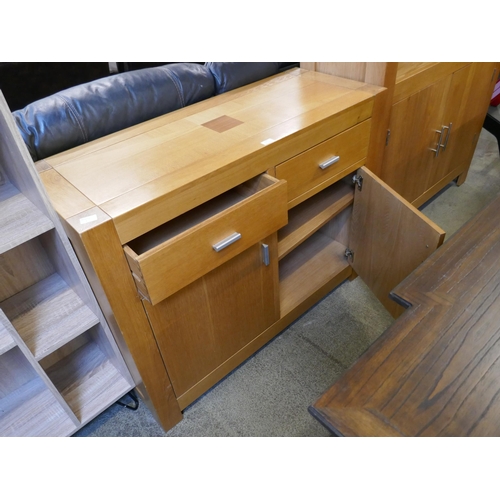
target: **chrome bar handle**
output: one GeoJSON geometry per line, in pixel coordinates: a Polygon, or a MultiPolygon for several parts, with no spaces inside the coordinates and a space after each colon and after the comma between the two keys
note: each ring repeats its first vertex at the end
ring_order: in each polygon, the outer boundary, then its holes
{"type": "Polygon", "coordinates": [[[438,157],[439,152],[441,147],[442,147],[441,144],[442,136],[443,138],[444,127],[442,127],[441,131],[437,130],[436,129],[436,133],[440,134],[440,136],[437,144],[436,149],[434,149],[430,148],[431,151],[435,152],[435,157],[438,157]]]}
{"type": "Polygon", "coordinates": [[[445,141],[443,146],[443,151],[446,149],[451,132],[452,127],[452,123],[450,122],[449,126],[444,126],[443,128],[447,129],[447,133],[445,141]]]}
{"type": "Polygon", "coordinates": [[[262,252],[262,257],[264,265],[269,266],[270,262],[270,256],[269,249],[269,245],[263,243],[261,244],[262,252]]]}
{"type": "Polygon", "coordinates": [[[223,249],[227,247],[240,239],[241,239],[241,234],[236,232],[235,233],[228,237],[213,245],[213,249],[217,252],[219,252],[223,249]]]}
{"type": "Polygon", "coordinates": [[[338,162],[340,160],[340,156],[335,156],[319,164],[319,168],[320,168],[323,170],[338,162]]]}

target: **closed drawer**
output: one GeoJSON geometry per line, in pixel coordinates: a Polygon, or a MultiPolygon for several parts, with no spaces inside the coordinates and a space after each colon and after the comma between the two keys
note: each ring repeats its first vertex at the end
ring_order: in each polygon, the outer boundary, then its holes
{"type": "Polygon", "coordinates": [[[370,134],[371,118],[339,134],[276,166],[276,178],[287,180],[289,209],[328,186],[348,173],[349,167],[353,170],[359,167],[358,163],[366,158],[370,134]]]}
{"type": "Polygon", "coordinates": [[[141,295],[154,305],[186,286],[287,224],[287,187],[285,182],[263,174],[186,213],[125,245],[124,250],[134,279],[141,295]]]}

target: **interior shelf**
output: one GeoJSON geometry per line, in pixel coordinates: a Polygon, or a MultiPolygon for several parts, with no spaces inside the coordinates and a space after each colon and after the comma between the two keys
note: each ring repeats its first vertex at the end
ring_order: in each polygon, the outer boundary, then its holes
{"type": "Polygon", "coordinates": [[[0,436],[23,436],[30,437],[39,436],[43,437],[71,435],[76,429],[74,424],[39,377],[36,377],[8,395],[0,399],[0,436]]]}
{"type": "Polygon", "coordinates": [[[91,310],[84,304],[80,298],[62,279],[58,274],[54,273],[47,278],[22,291],[1,303],[0,307],[33,354],[36,360],[40,360],[60,347],[97,324],[99,320],[91,310]]]}
{"type": "Polygon", "coordinates": [[[91,340],[53,365],[47,370],[47,374],[80,421],[84,425],[118,399],[133,388],[117,369],[111,361],[100,349],[97,343],[91,340]]]}
{"type": "Polygon", "coordinates": [[[10,334],[2,323],[1,319],[0,322],[0,355],[4,354],[5,353],[11,349],[16,345],[10,334]]]}
{"type": "Polygon", "coordinates": [[[280,262],[280,304],[282,317],[298,306],[307,298],[333,279],[338,277],[341,282],[350,275],[350,267],[344,255],[345,251],[345,246],[317,231],[280,262]]]}
{"type": "Polygon", "coordinates": [[[0,242],[0,254],[9,250],[54,228],[52,221],[47,217],[30,201],[22,194],[10,183],[8,182],[0,186],[0,226],[2,229],[2,236],[0,242]]]}
{"type": "Polygon", "coordinates": [[[289,211],[289,220],[288,225],[278,231],[278,258],[282,259],[324,225],[346,208],[353,203],[354,197],[354,188],[346,182],[337,182],[289,211]]]}

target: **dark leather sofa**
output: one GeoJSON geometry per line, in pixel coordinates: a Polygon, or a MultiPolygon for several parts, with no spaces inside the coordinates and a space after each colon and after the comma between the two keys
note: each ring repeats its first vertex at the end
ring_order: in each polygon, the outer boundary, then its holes
{"type": "Polygon", "coordinates": [[[176,63],[117,74],[72,87],[36,101],[13,113],[17,125],[34,161],[39,160],[172,111],[278,73],[296,63],[256,62],[252,63],[208,62],[202,65],[195,63],[176,63]]]}

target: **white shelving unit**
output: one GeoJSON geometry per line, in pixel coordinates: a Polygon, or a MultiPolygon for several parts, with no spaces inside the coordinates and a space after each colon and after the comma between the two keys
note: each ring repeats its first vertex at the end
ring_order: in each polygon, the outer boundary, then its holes
{"type": "Polygon", "coordinates": [[[5,100],[0,92],[0,436],[69,436],[133,388],[133,381],[82,270],[39,179],[34,165],[18,133],[5,100]]]}

